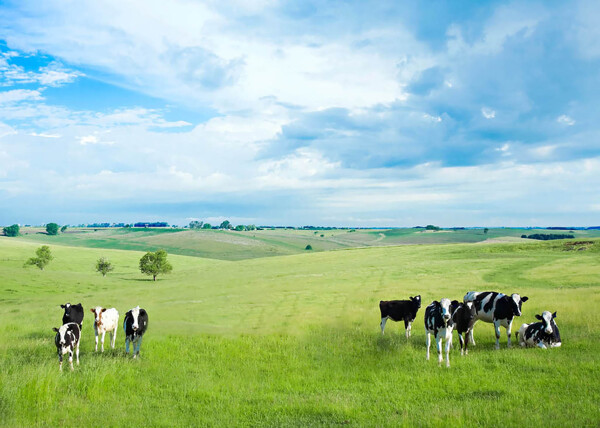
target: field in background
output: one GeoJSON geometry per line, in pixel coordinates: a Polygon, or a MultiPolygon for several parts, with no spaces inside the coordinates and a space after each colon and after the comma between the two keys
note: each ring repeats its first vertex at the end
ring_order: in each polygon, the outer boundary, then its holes
{"type": "MultiPolygon", "coordinates": [[[[173,254],[228,260],[238,260],[305,253],[306,245],[311,245],[314,252],[363,247],[417,244],[436,244],[521,241],[521,235],[536,233],[569,233],[569,231],[561,231],[538,229],[491,229],[486,233],[481,229],[467,229],[432,231],[414,228],[400,229],[376,229],[320,230],[316,231],[283,229],[246,231],[161,229],[111,228],[102,229],[76,228],[55,236],[49,236],[40,228],[23,228],[20,239],[58,245],[145,251],[155,251],[162,248],[173,254]]],[[[572,233],[579,239],[600,237],[600,230],[577,230],[572,233]]]]}
{"type": "MultiPolygon", "coordinates": [[[[34,243],[25,238],[0,238],[0,426],[40,426],[75,425],[100,420],[112,427],[134,423],[155,426],[339,426],[411,426],[429,424],[497,425],[566,426],[596,425],[600,419],[597,359],[600,351],[600,329],[593,315],[600,304],[600,243],[570,246],[563,241],[477,245],[467,244],[378,247],[229,261],[169,254],[174,270],[155,283],[140,274],[136,266],[143,253],[102,248],[78,248],[51,244],[55,259],[45,271],[21,267],[43,240],[54,238],[39,235],[34,243]],[[431,300],[446,297],[460,299],[469,290],[515,291],[530,297],[514,328],[544,310],[556,311],[564,347],[547,351],[535,349],[506,349],[506,335],[501,340],[503,349],[494,352],[493,326],[479,323],[476,328],[477,345],[468,357],[461,358],[456,346],[451,355],[452,369],[438,368],[435,359],[425,362],[423,309],[431,300]],[[85,309],[95,305],[115,306],[121,314],[138,304],[147,309],[150,319],[139,362],[124,358],[123,331],[118,332],[117,349],[101,355],[93,353],[93,332],[89,310],[84,321],[81,362],[74,372],[59,373],[51,328],[60,324],[61,313],[58,304],[83,302],[85,309]],[[413,337],[407,343],[400,324],[388,323],[385,337],[380,336],[378,302],[382,299],[404,298],[421,293],[424,303],[413,328],[413,337]],[[102,255],[114,262],[116,270],[104,279],[93,271],[94,261],[102,255]]],[[[305,231],[273,231],[264,235],[286,242],[305,239],[305,231]]],[[[379,230],[355,235],[357,239],[378,238],[379,230]]],[[[177,237],[178,233],[144,235],[156,239],[177,237]]],[[[318,231],[337,239],[345,231],[318,231]]],[[[68,233],[51,242],[67,243],[68,233]]]]}

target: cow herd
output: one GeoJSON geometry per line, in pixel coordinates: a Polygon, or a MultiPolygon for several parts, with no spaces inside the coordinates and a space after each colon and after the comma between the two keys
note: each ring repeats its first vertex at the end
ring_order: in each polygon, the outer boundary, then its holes
{"type": "MultiPolygon", "coordinates": [[[[496,292],[471,292],[467,293],[461,302],[444,298],[439,301],[434,301],[426,307],[424,319],[426,335],[426,359],[429,360],[430,344],[430,334],[434,336],[436,342],[438,354],[438,364],[442,363],[442,342],[445,342],[446,366],[450,367],[449,354],[454,329],[458,333],[461,350],[461,355],[468,354],[468,343],[475,345],[473,334],[474,324],[479,320],[494,324],[496,339],[495,349],[499,349],[500,327],[505,327],[507,334],[507,347],[511,347],[511,335],[512,323],[515,316],[521,316],[522,303],[529,299],[516,293],[509,296],[496,292]]],[[[561,346],[560,334],[555,322],[556,312],[544,311],[542,315],[535,315],[539,322],[528,324],[523,324],[515,335],[521,346],[537,346],[543,349],[561,346]]],[[[383,335],[387,319],[398,321],[403,320],[405,324],[406,338],[410,337],[411,328],[421,304],[421,296],[411,297],[407,300],[380,301],[381,320],[380,327],[383,335]]]]}
{"type": "MultiPolygon", "coordinates": [[[[73,370],[73,354],[75,354],[77,364],[79,364],[79,347],[83,325],[84,311],[82,304],[73,305],[67,303],[59,306],[64,310],[61,327],[52,329],[56,332],[55,343],[59,359],[59,369],[62,370],[63,355],[69,354],[70,369],[73,370]]],[[[146,311],[137,306],[126,313],[123,325],[125,336],[126,353],[129,354],[130,343],[133,343],[133,359],[139,355],[142,338],[148,326],[148,315],[146,311]]],[[[95,351],[98,352],[98,339],[101,335],[101,352],[103,352],[105,336],[108,331],[111,335],[111,348],[115,348],[117,329],[118,331],[119,314],[116,308],[109,309],[97,306],[90,309],[94,316],[95,351]]]]}

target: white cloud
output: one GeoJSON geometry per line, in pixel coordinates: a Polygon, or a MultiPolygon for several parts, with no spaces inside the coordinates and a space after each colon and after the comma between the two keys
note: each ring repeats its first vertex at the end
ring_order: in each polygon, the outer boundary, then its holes
{"type": "Polygon", "coordinates": [[[481,113],[485,119],[491,119],[495,118],[496,114],[496,112],[492,109],[485,107],[484,106],[481,110],[481,113]]]}
{"type": "Polygon", "coordinates": [[[572,126],[577,122],[570,117],[566,115],[562,115],[557,118],[557,122],[568,126],[572,126]]]}
{"type": "Polygon", "coordinates": [[[87,145],[112,145],[116,143],[113,141],[101,141],[97,136],[93,135],[89,135],[85,136],[79,137],[79,143],[84,146],[87,145]]]}
{"type": "Polygon", "coordinates": [[[33,132],[28,135],[30,135],[35,137],[48,138],[59,138],[62,136],[59,134],[55,134],[41,133],[37,133],[33,132]]]}
{"type": "Polygon", "coordinates": [[[436,122],[438,123],[442,121],[442,118],[439,116],[433,116],[428,114],[424,114],[423,117],[425,119],[429,121],[436,122]]]}
{"type": "Polygon", "coordinates": [[[17,103],[23,101],[29,101],[42,100],[43,98],[38,90],[15,89],[15,90],[0,92],[0,104],[6,104],[17,103]]]}

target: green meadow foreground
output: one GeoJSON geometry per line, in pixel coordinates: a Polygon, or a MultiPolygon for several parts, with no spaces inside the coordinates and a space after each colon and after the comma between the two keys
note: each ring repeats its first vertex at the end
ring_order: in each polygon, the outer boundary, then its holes
{"type": "Polygon", "coordinates": [[[404,426],[453,424],[475,426],[597,426],[600,421],[600,323],[597,316],[600,305],[600,242],[566,246],[564,240],[542,243],[461,244],[377,247],[227,261],[169,254],[174,272],[152,283],[137,270],[142,252],[54,245],[48,237],[55,260],[43,271],[22,266],[41,243],[19,238],[1,238],[0,243],[0,426],[106,425],[189,426],[404,426]],[[523,306],[523,316],[514,321],[513,332],[544,310],[557,311],[563,346],[554,350],[507,348],[504,328],[500,351],[494,351],[493,325],[479,322],[475,328],[476,347],[471,348],[469,356],[461,358],[456,334],[450,369],[438,366],[435,350],[430,361],[425,361],[424,307],[436,298],[460,299],[468,290],[517,292],[530,298],[523,306]],[[125,312],[138,304],[149,312],[149,325],[138,362],[124,356],[124,331],[117,332],[117,348],[94,354],[94,338],[90,306],[117,307],[123,320],[125,312]],[[59,304],[82,302],[86,311],[82,333],[80,365],[59,374],[53,328],[60,326],[62,314],[59,304]],[[406,340],[402,323],[388,322],[384,338],[380,334],[378,300],[401,299],[420,293],[424,302],[414,323],[412,339],[406,340]],[[116,269],[104,279],[92,268],[100,256],[109,257],[116,269]]]}

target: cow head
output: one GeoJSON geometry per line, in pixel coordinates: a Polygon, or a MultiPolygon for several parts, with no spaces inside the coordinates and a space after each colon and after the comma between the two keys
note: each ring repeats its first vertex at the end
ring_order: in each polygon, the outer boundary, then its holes
{"type": "Polygon", "coordinates": [[[61,347],[62,348],[69,345],[70,339],[69,341],[70,337],[71,336],[67,335],[67,329],[66,325],[64,325],[59,328],[53,328],[53,329],[57,334],[57,340],[56,340],[61,347]]]}
{"type": "Polygon", "coordinates": [[[131,310],[132,320],[133,320],[132,327],[133,330],[136,331],[139,329],[139,320],[140,310],[141,312],[139,305],[131,310]]]}
{"type": "Polygon", "coordinates": [[[512,304],[513,310],[514,315],[519,316],[521,316],[521,313],[522,303],[527,301],[529,297],[523,296],[522,298],[519,294],[515,293],[511,295],[511,299],[510,300],[512,304]]]}
{"type": "Polygon", "coordinates": [[[71,304],[69,303],[65,303],[64,305],[60,305],[61,308],[64,309],[64,315],[68,317],[70,317],[71,309],[71,304]]]}
{"type": "Polygon", "coordinates": [[[411,296],[410,299],[417,308],[417,309],[421,307],[421,297],[422,296],[418,295],[414,297],[411,296]]]}
{"type": "Polygon", "coordinates": [[[536,319],[542,321],[544,332],[548,334],[552,334],[554,332],[554,328],[555,324],[553,321],[554,318],[556,318],[556,311],[553,315],[549,311],[545,311],[540,315],[536,315],[536,319]]]}
{"type": "Polygon", "coordinates": [[[450,300],[446,298],[442,298],[440,302],[440,311],[443,319],[444,325],[447,325],[451,318],[451,304],[452,304],[450,300]]]}
{"type": "Polygon", "coordinates": [[[99,306],[90,309],[90,311],[95,314],[95,325],[99,327],[101,325],[102,321],[102,313],[106,311],[106,308],[103,308],[99,306]]]}

